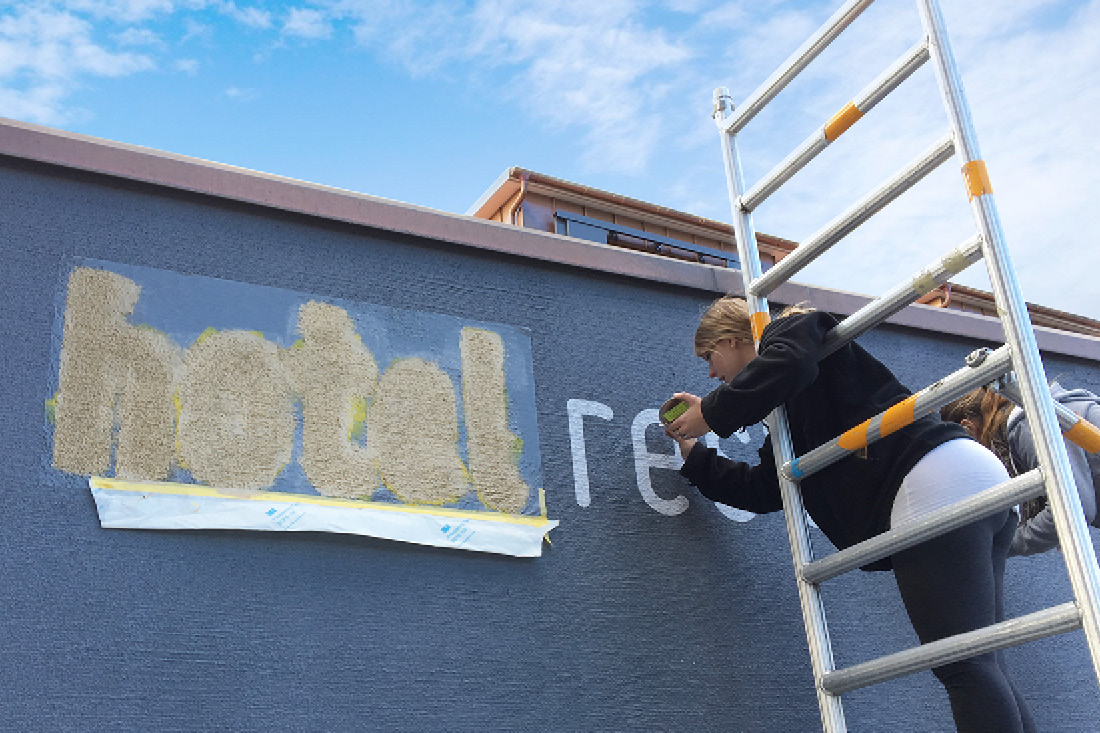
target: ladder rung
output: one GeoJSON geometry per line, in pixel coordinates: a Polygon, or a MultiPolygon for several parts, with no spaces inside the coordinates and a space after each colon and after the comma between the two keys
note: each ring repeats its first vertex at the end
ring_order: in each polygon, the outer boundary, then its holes
{"type": "Polygon", "coordinates": [[[803,566],[799,575],[807,582],[818,584],[988,516],[1044,494],[1043,473],[1037,468],[1026,473],[946,507],[936,510],[862,542],[803,566]]]}
{"type": "Polygon", "coordinates": [[[927,39],[923,39],[865,89],[845,108],[808,138],[792,153],[765,176],[762,180],[740,199],[739,204],[745,212],[753,211],[790,178],[809,163],[848,127],[837,127],[835,133],[830,127],[834,120],[848,112],[849,125],[868,112],[929,59],[927,39]]]}
{"type": "Polygon", "coordinates": [[[861,308],[840,323],[828,333],[823,344],[821,359],[887,319],[924,295],[947,282],[952,277],[981,259],[982,240],[980,234],[975,234],[939,260],[926,268],[909,281],[900,284],[886,294],[861,308]]]}
{"type": "Polygon", "coordinates": [[[821,686],[828,694],[839,695],[864,687],[998,650],[1081,628],[1081,615],[1075,602],[1069,602],[1020,617],[995,624],[985,628],[943,639],[823,675],[821,686]]]}
{"type": "Polygon", "coordinates": [[[782,474],[789,479],[799,481],[888,435],[937,410],[944,405],[974,389],[997,379],[1012,369],[1011,352],[1005,345],[983,357],[983,362],[961,369],[847,431],[830,442],[814,449],[784,464],[782,474]]]}
{"type": "Polygon", "coordinates": [[[750,294],[757,297],[764,297],[799,271],[951,157],[954,151],[954,136],[949,133],[891,178],[811,237],[772,267],[767,273],[751,281],[748,288],[750,294]]]}
{"type": "MultiPolygon", "coordinates": [[[[1087,452],[1094,453],[1100,453],[1100,428],[1077,414],[1065,406],[1057,402],[1053,402],[1055,413],[1064,436],[1087,452]]],[[[1013,402],[1022,407],[1023,401],[1013,374],[1005,378],[993,386],[1001,394],[1013,402]]]]}
{"type": "Polygon", "coordinates": [[[800,47],[744,102],[739,111],[722,121],[721,130],[731,134],[736,134],[812,61],[830,45],[832,41],[868,7],[872,4],[873,0],[850,0],[841,8],[809,39],[800,47]]]}

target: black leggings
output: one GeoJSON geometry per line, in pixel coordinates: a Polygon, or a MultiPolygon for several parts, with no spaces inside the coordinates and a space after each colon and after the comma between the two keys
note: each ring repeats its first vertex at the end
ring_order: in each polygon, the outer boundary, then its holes
{"type": "MultiPolygon", "coordinates": [[[[913,627],[922,643],[973,630],[1004,620],[1003,581],[1008,550],[1016,524],[1014,514],[999,513],[896,554],[892,558],[896,580],[913,627]]],[[[1023,700],[1010,679],[1002,652],[994,652],[953,663],[931,670],[947,690],[956,727],[959,733],[1034,733],[1037,728],[1023,700]]]]}

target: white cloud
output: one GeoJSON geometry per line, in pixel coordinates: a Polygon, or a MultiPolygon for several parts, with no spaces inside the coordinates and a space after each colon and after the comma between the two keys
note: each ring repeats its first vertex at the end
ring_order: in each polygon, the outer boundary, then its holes
{"type": "Polygon", "coordinates": [[[669,71],[691,59],[692,51],[658,28],[647,28],[642,20],[642,4],[624,0],[595,3],[579,0],[557,0],[533,5],[515,0],[480,0],[467,9],[450,5],[396,1],[379,4],[347,1],[334,4],[333,11],[351,19],[358,42],[381,51],[417,77],[433,73],[464,73],[475,79],[492,74],[505,76],[491,82],[494,93],[530,111],[527,123],[559,129],[577,129],[583,140],[587,168],[634,172],[642,170],[663,133],[660,106],[667,102],[669,71]]]}
{"type": "Polygon", "coordinates": [[[270,29],[273,25],[271,13],[259,7],[254,6],[244,7],[238,7],[235,2],[221,2],[219,9],[224,14],[245,26],[256,29],[263,30],[270,29]]]}
{"type": "Polygon", "coordinates": [[[94,18],[107,19],[125,23],[132,23],[141,22],[158,15],[170,13],[174,10],[175,3],[171,0],[66,0],[59,5],[71,12],[86,14],[94,18]]]}
{"type": "Polygon", "coordinates": [[[331,38],[333,30],[331,25],[325,14],[315,9],[305,8],[290,8],[283,26],[283,34],[309,40],[319,40],[331,38]]]}
{"type": "Polygon", "coordinates": [[[240,88],[232,85],[225,90],[225,95],[231,99],[243,101],[246,101],[258,98],[259,94],[258,90],[251,88],[240,88]]]}
{"type": "Polygon", "coordinates": [[[172,63],[173,68],[177,70],[193,76],[197,73],[200,66],[199,62],[194,59],[179,59],[172,63]]]}
{"type": "Polygon", "coordinates": [[[149,56],[137,53],[113,51],[94,41],[92,24],[68,12],[32,5],[15,8],[10,14],[0,17],[0,114],[43,123],[58,123],[67,119],[69,113],[64,102],[83,76],[118,77],[153,68],[155,63],[149,56]]]}
{"type": "Polygon", "coordinates": [[[122,45],[127,46],[144,46],[159,47],[164,45],[163,39],[156,33],[146,28],[142,28],[130,27],[115,36],[116,40],[122,45]]]}

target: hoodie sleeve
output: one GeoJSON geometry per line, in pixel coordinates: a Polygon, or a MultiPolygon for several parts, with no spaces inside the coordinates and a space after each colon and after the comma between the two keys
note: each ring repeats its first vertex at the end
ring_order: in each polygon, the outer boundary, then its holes
{"type": "Polygon", "coordinates": [[[777,319],[765,328],[759,347],[759,352],[734,379],[711,392],[702,400],[701,409],[708,426],[724,439],[740,428],[758,423],[774,409],[814,381],[818,373],[818,359],[825,336],[837,321],[827,313],[813,312],[777,319]]]}
{"type": "MultiPolygon", "coordinates": [[[[1058,546],[1058,539],[1051,509],[1049,505],[1037,515],[1018,527],[1010,547],[1010,555],[1031,555],[1047,551],[1058,546]]],[[[1087,525],[1092,524],[1097,518],[1097,502],[1093,479],[1085,451],[1071,441],[1065,441],[1066,450],[1087,525]]],[[[1038,467],[1038,459],[1030,428],[1025,418],[1018,421],[1009,434],[1010,451],[1018,469],[1022,472],[1038,467]]]]}
{"type": "Polygon", "coordinates": [[[755,466],[727,459],[719,455],[716,450],[698,441],[688,455],[680,471],[707,499],[758,514],[782,510],[783,506],[769,436],[759,451],[761,462],[755,466]]]}

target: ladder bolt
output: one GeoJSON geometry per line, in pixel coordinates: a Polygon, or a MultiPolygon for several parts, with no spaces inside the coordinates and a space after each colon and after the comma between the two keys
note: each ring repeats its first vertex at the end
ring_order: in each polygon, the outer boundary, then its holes
{"type": "Polygon", "coordinates": [[[968,367],[975,368],[981,365],[992,351],[987,346],[973,351],[965,358],[965,362],[968,367]]]}

